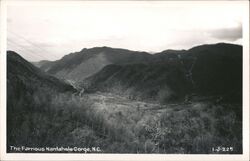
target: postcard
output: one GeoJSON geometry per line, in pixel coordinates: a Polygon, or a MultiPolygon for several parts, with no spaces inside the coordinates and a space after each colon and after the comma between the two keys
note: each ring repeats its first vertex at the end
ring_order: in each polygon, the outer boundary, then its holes
{"type": "Polygon", "coordinates": [[[1,53],[0,57],[1,91],[1,160],[219,160],[249,160],[249,1],[66,1],[31,1],[1,0],[1,53]]]}

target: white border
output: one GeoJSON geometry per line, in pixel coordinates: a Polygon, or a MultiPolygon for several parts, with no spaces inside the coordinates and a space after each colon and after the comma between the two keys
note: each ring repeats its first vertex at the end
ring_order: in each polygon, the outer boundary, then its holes
{"type": "Polygon", "coordinates": [[[6,40],[7,33],[6,24],[7,21],[6,16],[6,7],[2,0],[0,4],[0,41],[0,123],[1,123],[0,128],[1,132],[0,135],[1,139],[0,142],[1,146],[0,147],[0,160],[4,159],[4,154],[6,147],[6,141],[5,137],[6,131],[6,42],[5,44],[6,40]]]}
{"type": "MultiPolygon", "coordinates": [[[[0,160],[151,160],[195,160],[199,160],[208,161],[217,160],[240,161],[249,161],[249,1],[235,1],[231,3],[243,3],[245,7],[244,7],[243,11],[245,16],[243,22],[243,155],[221,155],[223,154],[215,155],[211,154],[207,155],[179,154],[20,154],[6,153],[6,33],[7,29],[6,23],[7,21],[6,16],[6,11],[7,5],[38,5],[58,5],[58,3],[63,3],[63,5],[75,5],[79,3],[94,3],[89,1],[34,1],[2,0],[0,4],[1,9],[0,28],[1,33],[0,42],[0,85],[0,103],[1,133],[0,160]]],[[[183,1],[171,2],[167,1],[167,3],[185,3],[190,3],[190,1],[183,1]]],[[[100,3],[112,3],[115,1],[93,1],[100,3]]],[[[230,1],[213,1],[216,3],[224,3],[230,1]]],[[[120,3],[129,3],[132,1],[117,1],[120,3]]],[[[166,3],[165,1],[157,1],[157,3],[166,3]]],[[[139,3],[142,1],[133,1],[133,3],[139,3]]],[[[197,3],[197,1],[193,1],[192,3],[197,3]]]]}

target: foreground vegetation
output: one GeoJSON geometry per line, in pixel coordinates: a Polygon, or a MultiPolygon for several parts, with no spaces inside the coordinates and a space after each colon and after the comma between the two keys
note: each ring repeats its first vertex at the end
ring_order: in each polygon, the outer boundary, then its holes
{"type": "MultiPolygon", "coordinates": [[[[104,99],[98,96],[95,101],[91,95],[86,95],[82,97],[77,96],[70,93],[62,93],[54,92],[44,88],[37,91],[32,94],[24,93],[18,100],[12,101],[8,101],[7,121],[8,131],[8,150],[10,153],[9,145],[20,146],[39,147],[48,146],[52,147],[59,146],[96,147],[100,147],[102,153],[242,153],[242,121],[240,109],[242,105],[232,104],[216,104],[209,102],[199,102],[165,105],[156,104],[141,102],[134,102],[121,97],[110,97],[110,99],[104,99]],[[221,152],[211,151],[218,146],[225,147],[233,147],[233,151],[221,152]]],[[[104,98],[106,94],[102,94],[104,98]]]]}

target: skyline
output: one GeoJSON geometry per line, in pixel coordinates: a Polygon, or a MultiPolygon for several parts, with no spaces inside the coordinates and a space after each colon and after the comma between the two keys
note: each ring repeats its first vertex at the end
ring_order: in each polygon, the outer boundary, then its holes
{"type": "MultiPolygon", "coordinates": [[[[195,46],[191,46],[190,48],[184,49],[167,49],[157,52],[151,52],[139,50],[132,50],[124,48],[113,47],[107,46],[97,46],[89,48],[82,48],[82,49],[78,51],[74,51],[66,54],[61,57],[60,57],[57,59],[53,60],[43,59],[37,61],[33,61],[27,60],[32,63],[43,61],[56,61],[61,59],[65,56],[70,54],[74,54],[75,53],[80,52],[84,49],[86,49],[99,48],[105,47],[115,49],[121,49],[133,51],[138,52],[145,52],[149,54],[153,54],[152,55],[160,53],[168,50],[181,51],[183,50],[186,51],[195,47],[201,46],[204,45],[210,45],[221,44],[225,44],[238,45],[242,46],[242,44],[231,43],[223,42],[218,42],[214,43],[210,43],[197,45],[195,46]]],[[[7,51],[12,51],[17,52],[17,54],[21,55],[22,57],[23,55],[22,53],[18,53],[17,51],[13,50],[10,49],[10,50],[7,49],[7,51]]]]}
{"type": "Polygon", "coordinates": [[[59,4],[54,6],[48,5],[27,6],[23,5],[8,6],[7,13],[7,34],[8,50],[13,50],[20,53],[26,59],[30,61],[49,60],[56,60],[67,54],[79,51],[85,48],[99,47],[106,46],[114,48],[123,48],[131,50],[142,51],[153,53],[159,52],[168,49],[174,49],[178,50],[191,48],[198,45],[205,44],[212,44],[222,42],[242,45],[242,24],[243,14],[242,10],[243,4],[236,2],[198,2],[192,3],[188,2],[178,3],[157,1],[159,2],[115,2],[82,2],[80,6],[72,4],[68,6],[59,4]],[[31,55],[36,52],[36,56],[31,55]]]}

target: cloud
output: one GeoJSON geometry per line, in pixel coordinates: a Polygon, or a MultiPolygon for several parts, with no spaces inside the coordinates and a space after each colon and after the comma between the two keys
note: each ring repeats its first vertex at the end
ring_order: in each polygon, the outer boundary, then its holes
{"type": "Polygon", "coordinates": [[[105,3],[97,2],[82,2],[81,5],[43,5],[39,6],[13,5],[8,6],[7,14],[8,18],[7,27],[8,29],[7,34],[9,42],[9,49],[19,49],[28,60],[35,61],[43,59],[54,60],[61,58],[64,55],[75,51],[79,51],[83,48],[89,48],[97,46],[107,46],[119,48],[124,48],[132,50],[149,51],[159,52],[168,49],[188,49],[194,46],[206,43],[229,42],[233,43],[240,40],[242,36],[242,26],[238,24],[242,19],[242,4],[234,2],[229,3],[205,2],[172,3],[170,2],[138,2],[138,4],[133,2],[110,2],[105,3]],[[38,53],[40,57],[31,55],[38,53]],[[33,52],[28,56],[29,51],[33,52]],[[30,51],[25,50],[26,48],[30,51]]]}
{"type": "Polygon", "coordinates": [[[239,25],[235,27],[229,28],[222,28],[210,31],[209,34],[211,37],[223,40],[234,41],[235,41],[242,38],[242,24],[239,25]]]}

